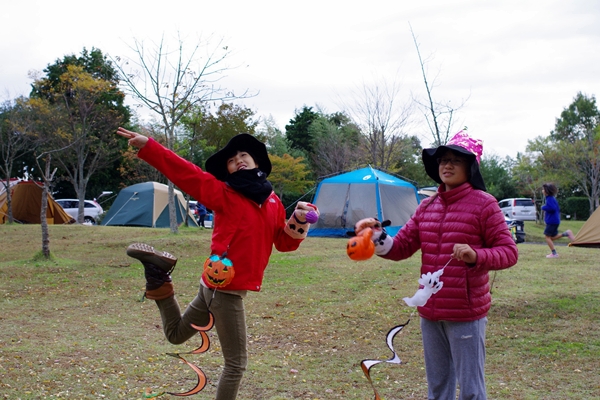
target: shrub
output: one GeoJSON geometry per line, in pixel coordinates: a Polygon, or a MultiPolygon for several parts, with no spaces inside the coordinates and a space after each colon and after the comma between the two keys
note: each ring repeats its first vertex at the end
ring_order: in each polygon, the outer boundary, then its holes
{"type": "Polygon", "coordinates": [[[564,208],[561,204],[561,210],[563,214],[570,215],[572,219],[581,220],[586,220],[590,217],[589,208],[589,200],[584,197],[568,197],[565,201],[564,208]]]}

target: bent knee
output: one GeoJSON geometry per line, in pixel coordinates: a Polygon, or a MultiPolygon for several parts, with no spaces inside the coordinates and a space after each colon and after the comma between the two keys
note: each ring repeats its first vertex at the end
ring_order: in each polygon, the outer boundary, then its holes
{"type": "Polygon", "coordinates": [[[183,344],[193,336],[198,332],[192,332],[192,335],[184,335],[177,332],[170,332],[172,333],[165,332],[165,336],[167,340],[170,344],[179,345],[183,344]]]}
{"type": "Polygon", "coordinates": [[[179,345],[185,343],[186,340],[183,340],[179,338],[171,338],[167,337],[167,339],[170,344],[179,345]]]}

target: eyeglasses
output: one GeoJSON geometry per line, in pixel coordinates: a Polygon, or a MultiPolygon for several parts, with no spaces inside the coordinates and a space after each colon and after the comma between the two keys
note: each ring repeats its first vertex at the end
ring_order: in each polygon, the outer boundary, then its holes
{"type": "Polygon", "coordinates": [[[453,159],[449,158],[437,158],[437,163],[442,166],[444,166],[448,164],[449,163],[454,166],[459,166],[464,164],[466,160],[458,158],[453,159]]]}

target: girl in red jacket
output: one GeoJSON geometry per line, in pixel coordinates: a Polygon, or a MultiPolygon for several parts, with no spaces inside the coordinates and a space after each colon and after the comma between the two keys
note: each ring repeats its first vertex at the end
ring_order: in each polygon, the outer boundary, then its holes
{"type": "Polygon", "coordinates": [[[428,389],[428,399],[456,399],[457,383],[460,387],[459,399],[486,399],[484,368],[485,358],[485,332],[491,299],[488,271],[504,269],[516,264],[518,256],[517,247],[511,236],[502,213],[495,198],[485,192],[486,188],[479,169],[480,158],[483,150],[481,141],[469,137],[464,131],[460,131],[446,145],[423,150],[422,157],[427,174],[440,185],[435,195],[423,201],[407,224],[392,238],[384,234],[380,222],[373,218],[363,219],[356,224],[356,233],[368,227],[373,228],[376,254],[390,260],[403,260],[421,250],[421,274],[433,273],[443,268],[440,289],[418,308],[421,324],[428,389]]]}
{"type": "Polygon", "coordinates": [[[130,140],[129,144],[139,149],[138,156],[160,171],[177,186],[214,212],[214,226],[211,244],[211,255],[206,262],[198,294],[182,315],[176,299],[170,275],[178,259],[168,253],[155,250],[152,246],[138,243],[130,245],[126,253],[144,264],[146,280],[146,298],[155,300],[161,315],[165,336],[172,344],[181,344],[198,333],[191,325],[206,326],[209,322],[209,312],[214,315],[214,322],[224,358],[224,368],[217,387],[216,400],[235,400],[247,362],[247,342],[244,301],[247,291],[260,291],[264,274],[273,246],[283,252],[296,250],[309,231],[308,212],[318,213],[316,207],[300,201],[291,218],[287,221],[284,207],[273,191],[267,177],[271,171],[271,165],[265,145],[249,134],[240,134],[232,138],[229,143],[206,161],[206,173],[194,164],[181,158],[152,139],[120,127],[116,133],[130,140]]]}

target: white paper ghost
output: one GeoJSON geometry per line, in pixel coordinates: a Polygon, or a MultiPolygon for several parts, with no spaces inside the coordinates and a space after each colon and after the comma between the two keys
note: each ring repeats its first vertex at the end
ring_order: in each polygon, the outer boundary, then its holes
{"type": "Polygon", "coordinates": [[[407,305],[413,307],[420,306],[424,306],[432,295],[438,292],[442,288],[443,284],[439,279],[442,274],[443,274],[444,268],[443,268],[433,273],[422,274],[422,275],[418,282],[424,288],[419,288],[416,292],[411,298],[405,297],[403,299],[407,305]]]}

